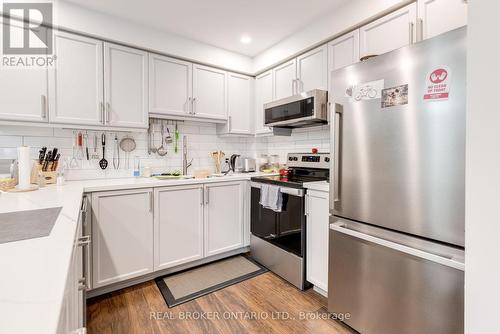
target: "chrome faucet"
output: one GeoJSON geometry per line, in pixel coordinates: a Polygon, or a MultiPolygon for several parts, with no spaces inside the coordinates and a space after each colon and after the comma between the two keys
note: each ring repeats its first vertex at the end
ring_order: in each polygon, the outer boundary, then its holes
{"type": "Polygon", "coordinates": [[[183,162],[182,173],[183,175],[187,175],[187,170],[192,164],[193,160],[192,158],[188,164],[187,159],[187,137],[185,136],[183,136],[183,162]]]}

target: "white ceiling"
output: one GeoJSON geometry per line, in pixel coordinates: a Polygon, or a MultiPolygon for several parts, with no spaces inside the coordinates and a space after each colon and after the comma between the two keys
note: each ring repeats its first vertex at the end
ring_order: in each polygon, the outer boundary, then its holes
{"type": "Polygon", "coordinates": [[[139,1],[133,0],[66,0],[78,5],[168,32],[252,57],[304,27],[315,19],[322,16],[342,4],[349,0],[143,0],[139,1]],[[241,43],[240,39],[244,34],[252,37],[252,42],[247,45],[241,43]]]}

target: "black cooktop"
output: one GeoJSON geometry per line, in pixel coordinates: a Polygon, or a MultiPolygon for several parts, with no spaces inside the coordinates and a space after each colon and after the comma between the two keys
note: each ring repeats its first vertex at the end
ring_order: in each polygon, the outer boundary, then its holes
{"type": "Polygon", "coordinates": [[[251,177],[251,181],[263,183],[267,183],[272,184],[294,188],[303,188],[303,183],[307,182],[324,181],[329,179],[326,177],[312,177],[292,175],[288,177],[274,176],[267,176],[251,177]]]}

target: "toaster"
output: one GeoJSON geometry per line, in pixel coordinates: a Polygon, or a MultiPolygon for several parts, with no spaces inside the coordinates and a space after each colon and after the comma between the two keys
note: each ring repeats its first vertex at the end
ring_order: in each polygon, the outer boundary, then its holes
{"type": "Polygon", "coordinates": [[[242,165],[242,172],[255,172],[256,170],[256,160],[253,158],[243,158],[242,165]]]}

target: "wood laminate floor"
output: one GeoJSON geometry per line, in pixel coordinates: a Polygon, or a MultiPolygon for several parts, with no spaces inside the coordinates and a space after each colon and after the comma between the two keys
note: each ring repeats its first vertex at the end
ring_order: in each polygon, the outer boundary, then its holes
{"type": "Polygon", "coordinates": [[[169,309],[155,283],[151,281],[88,300],[87,313],[88,321],[87,326],[89,334],[108,333],[230,333],[313,333],[350,334],[354,332],[341,323],[329,318],[327,311],[327,299],[310,289],[303,293],[272,273],[269,272],[231,286],[173,308],[169,309]]]}

